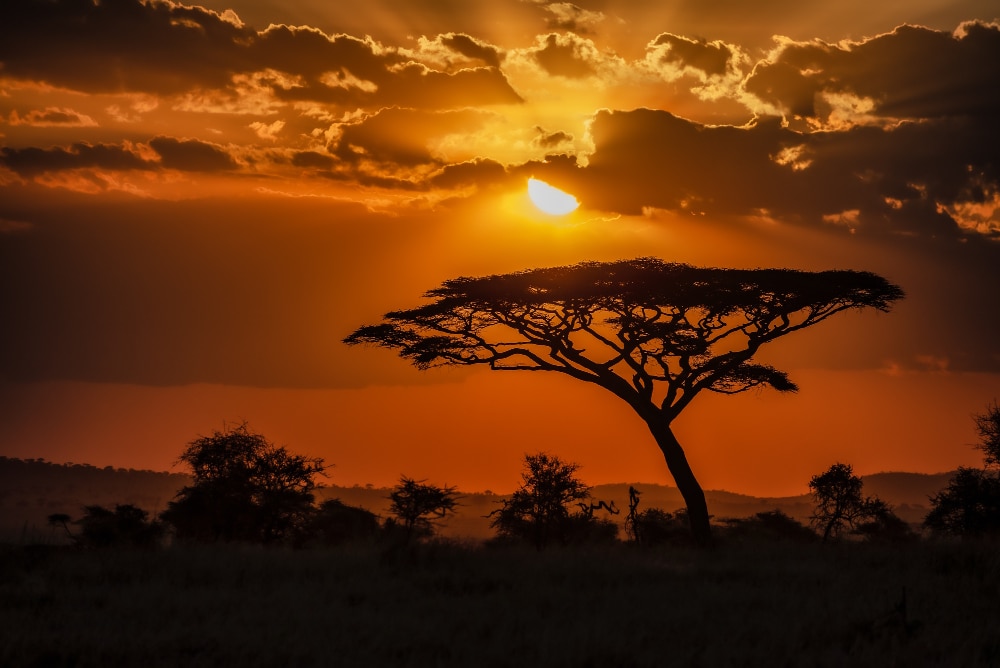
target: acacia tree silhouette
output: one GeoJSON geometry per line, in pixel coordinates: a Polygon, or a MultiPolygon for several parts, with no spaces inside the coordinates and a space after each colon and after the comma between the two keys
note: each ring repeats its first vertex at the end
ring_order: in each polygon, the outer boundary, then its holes
{"type": "Polygon", "coordinates": [[[436,366],[484,364],[495,370],[553,371],[602,387],[628,403],[648,426],[685,501],[694,537],[702,545],[712,541],[705,496],[670,425],[700,391],[732,394],[767,385],[783,392],[798,389],[781,370],[749,361],[762,345],[849,309],[872,308],[885,312],[904,292],[875,273],[849,271],[808,272],[782,269],[739,270],[695,267],[648,258],[603,263],[592,262],[499,275],[450,279],[424,295],[434,302],[413,309],[389,312],[379,324],[362,326],[343,340],[348,344],[372,344],[393,349],[422,369],[436,366]]]}
{"type": "Polygon", "coordinates": [[[404,475],[392,490],[389,497],[391,501],[390,513],[399,520],[404,530],[405,542],[410,543],[415,537],[432,535],[435,522],[441,521],[454,514],[459,500],[455,487],[447,486],[441,487],[412,479],[404,475]]]}
{"type": "MultiPolygon", "coordinates": [[[[508,499],[501,502],[502,507],[490,513],[492,527],[502,536],[529,539],[539,551],[552,540],[564,538],[568,532],[571,519],[569,505],[590,499],[590,488],[575,475],[580,465],[564,462],[556,456],[543,453],[526,454],[521,486],[508,499]]],[[[586,519],[592,519],[593,506],[582,504],[590,514],[586,519]]]]}
{"type": "Polygon", "coordinates": [[[811,523],[822,531],[822,540],[825,542],[839,535],[847,528],[855,529],[864,521],[874,521],[891,515],[891,509],[887,504],[876,496],[862,496],[863,481],[860,476],[854,475],[851,464],[835,463],[829,469],[812,477],[808,486],[816,502],[816,507],[811,517],[811,523]]]}
{"type": "Polygon", "coordinates": [[[925,518],[924,525],[936,532],[967,537],[1000,534],[1000,405],[995,398],[992,404],[987,405],[985,412],[972,415],[980,441],[974,446],[984,454],[984,468],[960,467],[946,488],[931,498],[932,509],[925,518]]]}
{"type": "Polygon", "coordinates": [[[193,484],[182,488],[161,514],[161,519],[173,526],[178,539],[201,542],[226,541],[273,543],[287,540],[307,522],[313,510],[315,476],[327,469],[322,458],[291,454],[285,447],[276,447],[261,434],[254,432],[245,422],[190,442],[179,459],[193,470],[193,484]]]}

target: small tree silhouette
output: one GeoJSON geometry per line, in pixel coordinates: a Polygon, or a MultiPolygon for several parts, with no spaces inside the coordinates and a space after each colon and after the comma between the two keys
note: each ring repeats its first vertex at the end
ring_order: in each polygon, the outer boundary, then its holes
{"type": "Polygon", "coordinates": [[[422,369],[435,366],[483,364],[494,370],[551,371],[602,387],[627,403],[649,428],[684,499],[692,533],[699,544],[711,543],[711,529],[705,496],[672,429],[672,423],[701,391],[733,394],[768,385],[782,392],[798,389],[783,371],[751,361],[763,345],[847,310],[869,308],[885,311],[904,294],[901,289],[875,274],[852,271],[807,272],[777,269],[739,270],[695,267],[648,258],[604,263],[594,262],[484,277],[452,279],[425,294],[434,302],[416,308],[388,313],[380,324],[362,326],[343,340],[349,344],[372,344],[393,349],[422,369]]]}
{"type": "Polygon", "coordinates": [[[501,501],[502,507],[490,513],[491,525],[501,537],[527,540],[541,550],[553,541],[566,542],[574,539],[586,541],[589,535],[602,533],[597,525],[601,522],[593,517],[594,511],[603,508],[616,515],[617,508],[604,502],[586,503],[590,496],[590,487],[577,477],[578,464],[564,462],[559,457],[545,453],[526,455],[521,485],[508,499],[501,501]],[[574,504],[581,508],[580,513],[571,513],[570,509],[574,504]]]}
{"type": "Polygon", "coordinates": [[[950,534],[965,537],[975,537],[1000,534],[1000,407],[995,400],[984,412],[973,416],[980,442],[975,446],[984,454],[984,469],[961,467],[949,483],[947,488],[930,499],[932,507],[923,524],[937,534],[950,534]]]}
{"type": "Polygon", "coordinates": [[[325,470],[322,459],[290,454],[284,447],[275,447],[263,435],[252,432],[246,422],[191,441],[179,459],[192,469],[195,483],[182,489],[161,515],[162,519],[173,526],[178,539],[204,542],[219,541],[239,541],[268,544],[293,539],[313,512],[314,477],[325,470]]]}
{"type": "Polygon", "coordinates": [[[993,403],[987,405],[985,412],[974,415],[973,417],[980,440],[976,447],[982,451],[984,456],[984,467],[989,468],[1000,468],[1000,404],[994,399],[993,403]]]}
{"type": "Polygon", "coordinates": [[[68,525],[72,518],[70,515],[63,513],[55,513],[49,515],[47,518],[48,524],[53,527],[61,526],[70,539],[75,539],[74,535],[70,530],[68,525]]]}
{"type": "Polygon", "coordinates": [[[930,498],[932,508],[924,520],[924,525],[936,533],[970,538],[994,535],[1000,535],[1000,477],[991,471],[969,467],[961,467],[949,483],[946,489],[930,498]]]}
{"type": "Polygon", "coordinates": [[[404,530],[405,541],[409,543],[414,539],[432,535],[436,524],[455,513],[459,498],[454,487],[440,487],[415,480],[406,476],[401,476],[399,484],[393,488],[389,497],[392,502],[389,511],[398,521],[404,530]]]}
{"type": "Polygon", "coordinates": [[[816,503],[816,508],[811,518],[811,523],[820,530],[824,542],[837,537],[846,529],[856,529],[863,522],[877,519],[891,512],[891,508],[882,500],[874,496],[862,497],[863,480],[854,474],[850,464],[836,463],[823,473],[813,476],[808,484],[816,503]]]}

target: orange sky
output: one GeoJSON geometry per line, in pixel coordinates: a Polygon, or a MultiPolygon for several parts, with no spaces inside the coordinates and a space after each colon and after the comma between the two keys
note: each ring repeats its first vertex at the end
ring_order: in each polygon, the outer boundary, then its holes
{"type": "Polygon", "coordinates": [[[712,266],[870,269],[901,285],[908,294],[889,314],[847,314],[773,344],[762,359],[789,372],[800,393],[699,397],[675,425],[703,486],[764,495],[804,493],[809,476],[840,459],[862,473],[890,470],[935,472],[977,463],[971,416],[1000,394],[1000,130],[1000,25],[992,2],[814,4],[608,0],[574,4],[511,0],[487,3],[375,0],[337,10],[329,2],[85,3],[8,0],[0,12],[0,455],[166,469],[189,440],[243,418],[278,444],[334,462],[331,483],[392,484],[402,473],[469,489],[512,490],[524,453],[545,449],[579,463],[588,482],[671,482],[644,424],[611,396],[564,379],[473,371],[419,372],[385,351],[345,347],[341,338],[387,311],[417,305],[423,292],[452,277],[642,255],[712,266]],[[527,178],[542,178],[578,197],[582,207],[566,217],[546,216],[526,200],[527,178]]]}

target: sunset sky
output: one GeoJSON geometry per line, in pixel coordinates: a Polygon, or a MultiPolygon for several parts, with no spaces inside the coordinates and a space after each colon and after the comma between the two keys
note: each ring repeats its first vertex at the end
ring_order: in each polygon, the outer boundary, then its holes
{"type": "Polygon", "coordinates": [[[870,270],[900,285],[908,296],[889,313],[849,313],[771,344],[759,358],[788,372],[801,391],[699,396],[674,427],[704,488],[774,496],[804,493],[810,476],[841,460],[861,474],[892,470],[932,473],[980,463],[971,416],[1000,396],[1000,17],[995,0],[825,3],[668,0],[522,0],[208,1],[193,5],[129,0],[3,0],[0,8],[0,455],[171,471],[185,442],[242,420],[274,442],[333,463],[328,483],[391,485],[403,474],[468,491],[515,488],[524,453],[545,450],[581,464],[586,482],[673,482],[645,425],[612,395],[566,378],[478,369],[418,371],[388,351],[342,345],[345,335],[391,310],[419,305],[422,293],[451,277],[647,256],[707,266],[870,270]],[[581,207],[564,217],[542,213],[527,199],[528,178],[540,179],[578,198],[581,207]]]}

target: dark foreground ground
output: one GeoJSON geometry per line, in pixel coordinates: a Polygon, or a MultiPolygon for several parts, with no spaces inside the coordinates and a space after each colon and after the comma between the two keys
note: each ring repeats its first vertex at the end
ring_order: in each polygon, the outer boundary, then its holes
{"type": "Polygon", "coordinates": [[[0,666],[612,666],[1000,666],[1000,545],[923,543],[909,546],[733,545],[706,551],[684,548],[638,550],[624,546],[567,550],[482,549],[449,544],[423,546],[417,553],[391,552],[375,547],[298,551],[229,547],[149,551],[90,551],[13,547],[0,550],[0,666]]]}

